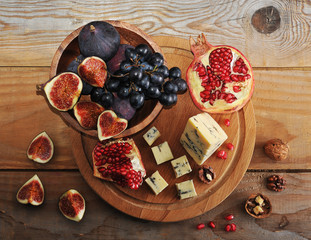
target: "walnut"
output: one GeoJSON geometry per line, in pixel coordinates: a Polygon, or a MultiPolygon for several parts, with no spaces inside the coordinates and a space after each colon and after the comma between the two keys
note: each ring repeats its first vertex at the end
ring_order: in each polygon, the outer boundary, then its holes
{"type": "Polygon", "coordinates": [[[289,146],[281,140],[279,139],[271,139],[265,144],[264,149],[265,153],[272,159],[274,160],[281,161],[287,159],[289,151],[289,146]]]}
{"type": "Polygon", "coordinates": [[[267,188],[273,191],[279,192],[285,189],[286,181],[284,178],[278,175],[273,175],[267,178],[267,188]]]}
{"type": "Polygon", "coordinates": [[[199,169],[199,179],[203,182],[209,184],[216,176],[216,175],[213,169],[211,168],[213,167],[201,166],[199,169]]]}

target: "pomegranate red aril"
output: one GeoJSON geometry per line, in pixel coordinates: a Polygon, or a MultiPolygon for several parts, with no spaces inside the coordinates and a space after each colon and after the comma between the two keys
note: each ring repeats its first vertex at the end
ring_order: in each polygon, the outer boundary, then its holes
{"type": "Polygon", "coordinates": [[[242,108],[248,101],[251,97],[253,92],[254,86],[253,72],[249,63],[242,53],[230,46],[213,46],[208,43],[203,33],[201,37],[200,35],[197,42],[190,38],[191,51],[194,55],[194,59],[187,71],[187,81],[192,99],[196,106],[203,111],[213,113],[228,113],[236,111],[242,108]],[[210,97],[208,102],[206,95],[201,94],[205,90],[209,90],[209,95],[212,96],[218,90],[226,94],[215,98],[210,97]],[[239,82],[243,82],[243,88],[239,87],[239,82]],[[211,86],[208,88],[205,86],[211,86]]]}
{"type": "Polygon", "coordinates": [[[231,228],[231,224],[227,224],[225,227],[225,231],[228,232],[230,232],[232,227],[231,228]]]}
{"type": "Polygon", "coordinates": [[[203,229],[204,227],[205,229],[205,224],[203,223],[199,223],[201,224],[198,224],[196,228],[199,230],[203,229]]]}
{"type": "Polygon", "coordinates": [[[224,122],[224,123],[228,128],[230,125],[230,120],[229,119],[225,119],[224,122]]]}
{"type": "Polygon", "coordinates": [[[211,220],[208,224],[209,227],[211,228],[215,228],[216,226],[214,222],[212,221],[211,220]]]}
{"type": "Polygon", "coordinates": [[[225,154],[225,151],[223,150],[221,150],[217,152],[217,157],[219,158],[223,158],[225,154]]]}
{"type": "Polygon", "coordinates": [[[231,225],[230,223],[231,229],[232,232],[236,231],[236,226],[233,222],[231,225]]]}
{"type": "Polygon", "coordinates": [[[234,149],[234,145],[231,143],[227,143],[227,145],[226,145],[229,150],[233,150],[234,149]]]}
{"type": "Polygon", "coordinates": [[[233,220],[231,219],[234,219],[234,215],[232,214],[227,215],[225,218],[227,221],[233,220]]]}

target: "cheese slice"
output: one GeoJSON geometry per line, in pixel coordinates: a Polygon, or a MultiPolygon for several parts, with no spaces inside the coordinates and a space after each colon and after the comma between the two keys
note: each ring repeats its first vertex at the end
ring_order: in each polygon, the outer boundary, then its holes
{"type": "Polygon", "coordinates": [[[185,155],[183,156],[171,161],[171,164],[174,170],[176,178],[177,178],[191,172],[192,170],[190,165],[188,161],[186,156],[185,155]]]}
{"type": "Polygon", "coordinates": [[[165,142],[157,146],[151,148],[152,151],[156,161],[157,165],[158,165],[165,162],[170,160],[174,158],[170,148],[167,141],[165,141],[165,142]]]}
{"type": "Polygon", "coordinates": [[[202,113],[188,119],[184,132],[181,136],[180,141],[182,145],[185,149],[195,161],[198,165],[202,165],[223,143],[227,139],[227,135],[214,119],[207,113],[202,113]]]}
{"type": "Polygon", "coordinates": [[[143,136],[143,137],[150,147],[156,140],[158,139],[156,138],[159,138],[161,134],[160,133],[156,128],[156,127],[153,126],[153,127],[146,132],[143,136]]]}
{"type": "Polygon", "coordinates": [[[175,184],[177,189],[178,195],[181,198],[179,199],[184,199],[192,197],[197,196],[194,186],[192,178],[191,180],[183,181],[185,182],[177,183],[175,184]]]}
{"type": "Polygon", "coordinates": [[[168,185],[168,184],[159,173],[158,171],[157,171],[153,173],[149,178],[145,179],[145,181],[150,187],[156,195],[157,195],[165,189],[168,185]]]}

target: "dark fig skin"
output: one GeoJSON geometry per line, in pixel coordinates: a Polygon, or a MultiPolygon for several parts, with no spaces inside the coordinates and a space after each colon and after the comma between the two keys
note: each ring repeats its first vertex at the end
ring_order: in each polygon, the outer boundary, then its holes
{"type": "Polygon", "coordinates": [[[117,30],[110,24],[106,22],[102,21],[94,21],[85,25],[82,29],[78,37],[79,46],[81,54],[86,57],[95,56],[102,58],[106,63],[115,55],[118,50],[120,43],[120,36],[117,30]]]}
{"type": "Polygon", "coordinates": [[[111,107],[113,111],[117,114],[118,117],[123,118],[129,121],[129,120],[133,118],[136,112],[136,109],[132,107],[129,101],[129,98],[125,99],[121,99],[117,96],[115,95],[114,101],[112,107],[111,107]]]}
{"type": "Polygon", "coordinates": [[[110,73],[114,74],[120,67],[120,63],[124,60],[126,59],[124,53],[127,48],[131,48],[134,49],[134,47],[130,45],[126,44],[120,44],[118,50],[114,56],[107,64],[108,69],[110,73]]]}
{"type": "Polygon", "coordinates": [[[78,67],[85,58],[83,55],[81,55],[77,56],[69,65],[68,64],[67,71],[72,72],[78,74],[78,67]]]}

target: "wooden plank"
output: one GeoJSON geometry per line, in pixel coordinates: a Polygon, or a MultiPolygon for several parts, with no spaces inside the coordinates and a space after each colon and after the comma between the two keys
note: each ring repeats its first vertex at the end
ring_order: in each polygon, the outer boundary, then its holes
{"type": "Polygon", "coordinates": [[[175,239],[261,239],[265,235],[265,239],[288,240],[311,239],[310,193],[311,173],[285,173],[281,174],[287,181],[287,188],[282,192],[278,193],[267,190],[265,186],[265,179],[271,173],[247,173],[237,188],[224,202],[204,215],[185,221],[173,223],[161,223],[144,221],[130,217],[114,209],[98,197],[86,184],[78,172],[60,172],[56,171],[42,172],[36,172],[42,181],[46,192],[44,204],[38,207],[28,206],[17,203],[15,196],[20,186],[28,179],[33,176],[35,172],[4,171],[0,173],[0,234],[2,240],[17,239],[69,239],[73,238],[84,239],[96,239],[100,238],[109,240],[116,239],[151,239],[175,239]],[[73,222],[62,216],[57,206],[60,195],[71,187],[82,193],[86,201],[86,214],[80,223],[73,222]],[[260,193],[268,196],[273,206],[273,212],[269,218],[256,220],[248,215],[243,208],[244,202],[251,193],[260,193]],[[228,233],[223,230],[228,222],[223,218],[230,213],[234,214],[235,218],[232,222],[237,225],[237,231],[228,233]],[[213,230],[208,228],[198,231],[195,226],[200,223],[207,223],[213,220],[217,227],[213,230]],[[283,227],[280,227],[282,220],[287,219],[289,223],[283,227]]]}
{"type": "MultiPolygon", "coordinates": [[[[0,122],[1,126],[0,133],[0,168],[4,169],[52,168],[56,169],[69,168],[76,168],[71,150],[71,146],[69,134],[70,129],[59,116],[57,112],[52,112],[43,96],[36,94],[36,84],[45,82],[48,78],[49,67],[19,67],[1,67],[0,72],[0,122]],[[55,156],[48,165],[36,164],[28,160],[25,154],[29,143],[36,134],[44,130],[53,138],[56,146],[55,156]]],[[[250,168],[255,169],[311,169],[311,163],[307,161],[311,153],[311,148],[307,147],[310,142],[311,126],[310,120],[311,110],[311,84],[309,80],[311,76],[311,71],[292,69],[280,70],[258,69],[255,73],[255,91],[252,99],[255,111],[257,132],[256,146],[250,168]],[[275,162],[264,155],[262,148],[265,142],[273,138],[280,138],[290,144],[290,157],[285,162],[275,162]]],[[[176,52],[170,52],[166,54],[170,59],[176,52]]],[[[184,52],[187,58],[190,53],[184,52]]]]}
{"type": "Polygon", "coordinates": [[[125,21],[134,24],[152,36],[162,35],[180,37],[186,39],[204,32],[212,44],[224,44],[231,45],[241,50],[249,59],[254,67],[277,67],[310,66],[311,58],[310,40],[311,6],[307,1],[283,1],[279,0],[265,1],[248,0],[230,1],[206,1],[202,0],[180,3],[180,1],[153,1],[151,5],[141,0],[133,2],[128,0],[104,2],[99,0],[89,1],[58,1],[47,2],[42,0],[35,3],[28,1],[19,2],[3,1],[0,7],[0,20],[1,24],[0,41],[0,66],[49,66],[56,49],[65,37],[79,27],[91,21],[108,19],[125,21]]]}

